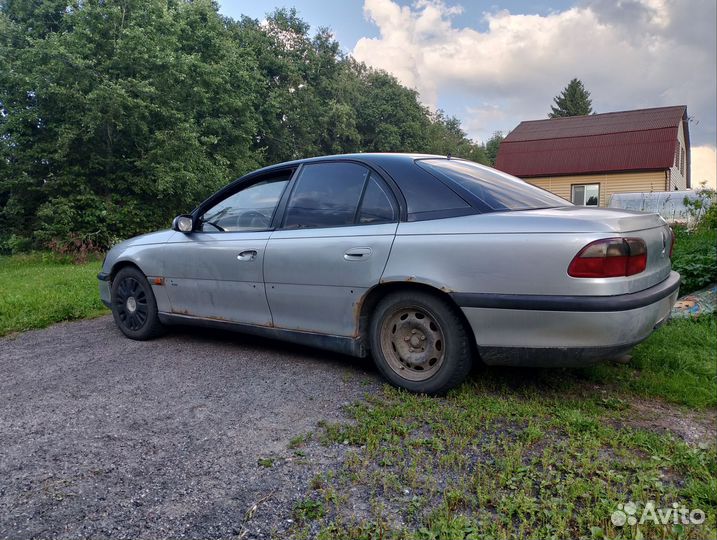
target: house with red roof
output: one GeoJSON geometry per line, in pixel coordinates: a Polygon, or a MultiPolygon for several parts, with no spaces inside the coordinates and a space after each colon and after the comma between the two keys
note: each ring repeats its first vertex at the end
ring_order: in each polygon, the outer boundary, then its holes
{"type": "Polygon", "coordinates": [[[620,192],[647,192],[690,189],[690,147],[688,118],[685,106],[674,106],[521,122],[500,144],[495,167],[580,205],[595,206],[607,206],[611,195],[620,192]]]}

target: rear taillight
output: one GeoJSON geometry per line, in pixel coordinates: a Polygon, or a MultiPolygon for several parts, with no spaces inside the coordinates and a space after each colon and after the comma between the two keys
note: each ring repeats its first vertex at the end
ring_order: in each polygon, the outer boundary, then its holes
{"type": "Polygon", "coordinates": [[[647,261],[647,248],[645,242],[638,238],[609,238],[593,242],[584,247],[571,262],[568,269],[568,273],[571,277],[584,278],[599,278],[628,276],[640,273],[645,270],[647,261]]]}

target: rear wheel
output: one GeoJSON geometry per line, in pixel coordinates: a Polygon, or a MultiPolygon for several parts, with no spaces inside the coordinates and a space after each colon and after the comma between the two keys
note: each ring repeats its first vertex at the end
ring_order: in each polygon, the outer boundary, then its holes
{"type": "Polygon", "coordinates": [[[120,329],[127,337],[137,340],[147,340],[159,335],[163,329],[158,317],[156,301],[146,276],[135,267],[125,267],[118,272],[112,282],[112,311],[115,322],[120,329]]]}
{"type": "Polygon", "coordinates": [[[421,291],[404,291],[390,294],[380,301],[375,310],[371,321],[370,336],[372,353],[377,367],[392,384],[415,392],[432,393],[443,393],[463,382],[470,371],[472,363],[470,341],[462,320],[454,306],[444,299],[421,291]]]}

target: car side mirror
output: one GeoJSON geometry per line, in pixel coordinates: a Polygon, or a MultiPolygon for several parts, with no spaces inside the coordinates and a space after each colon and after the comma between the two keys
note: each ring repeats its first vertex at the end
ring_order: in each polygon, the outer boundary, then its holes
{"type": "Polygon", "coordinates": [[[194,227],[194,221],[191,215],[180,215],[175,217],[172,224],[172,229],[179,232],[188,233],[192,232],[194,227]]]}

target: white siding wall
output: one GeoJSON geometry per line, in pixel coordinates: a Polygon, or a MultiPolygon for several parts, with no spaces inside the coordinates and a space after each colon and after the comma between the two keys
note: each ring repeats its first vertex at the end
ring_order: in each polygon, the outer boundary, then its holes
{"type": "Polygon", "coordinates": [[[688,149],[686,148],[683,124],[680,120],[678,131],[679,148],[676,147],[676,150],[672,166],[669,171],[670,185],[668,189],[674,190],[676,185],[678,190],[683,190],[687,189],[686,177],[687,171],[687,166],[686,162],[688,149]],[[680,168],[680,160],[684,159],[684,163],[680,168]],[[681,169],[686,173],[682,175],[681,169]]]}
{"type": "Polygon", "coordinates": [[[547,190],[570,201],[572,186],[582,184],[600,184],[600,198],[599,205],[603,207],[607,206],[613,193],[628,192],[642,192],[665,191],[667,170],[659,171],[589,175],[530,178],[523,179],[527,182],[547,190]]]}

